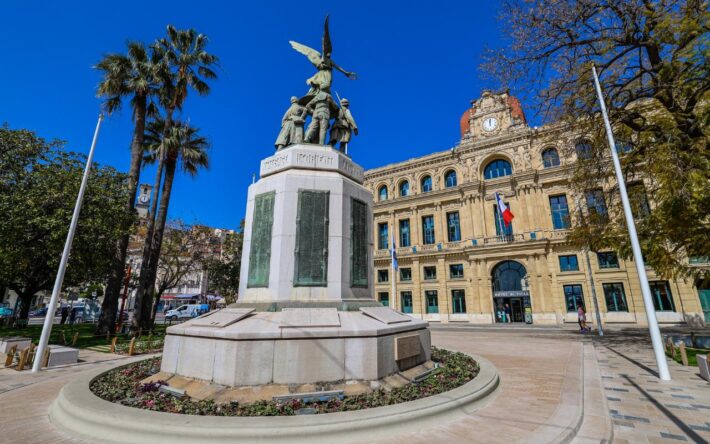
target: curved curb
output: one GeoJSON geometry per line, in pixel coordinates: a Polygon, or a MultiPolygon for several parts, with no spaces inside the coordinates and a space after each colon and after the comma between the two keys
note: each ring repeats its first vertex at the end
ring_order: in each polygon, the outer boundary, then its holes
{"type": "Polygon", "coordinates": [[[474,379],[460,387],[438,395],[395,405],[356,411],[312,415],[273,417],[225,417],[176,414],[139,409],[110,402],[95,396],[89,389],[90,382],[107,370],[90,372],[65,385],[50,409],[50,419],[58,427],[71,435],[92,442],[131,443],[194,443],[198,442],[283,443],[305,442],[311,443],[333,443],[367,442],[377,439],[388,438],[401,433],[410,433],[466,416],[486,405],[499,388],[499,378],[496,368],[487,360],[477,356],[472,356],[479,364],[479,373],[474,379]]]}

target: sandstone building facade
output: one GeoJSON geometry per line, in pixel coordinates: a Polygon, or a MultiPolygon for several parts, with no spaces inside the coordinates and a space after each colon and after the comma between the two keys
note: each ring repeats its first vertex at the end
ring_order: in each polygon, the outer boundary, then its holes
{"type": "MultiPolygon", "coordinates": [[[[647,320],[634,263],[619,259],[613,251],[597,254],[571,249],[565,242],[572,214],[582,205],[585,211],[606,211],[603,200],[591,192],[576,197],[569,185],[572,165],[578,155],[584,155],[586,142],[559,123],[536,128],[528,126],[519,101],[507,93],[484,93],[461,118],[461,142],[452,149],[366,171],[365,185],[374,195],[374,277],[376,297],[389,306],[433,322],[463,322],[490,324],[507,320],[503,314],[507,311],[513,322],[554,325],[577,322],[577,306],[584,305],[590,321],[596,323],[589,270],[590,266],[603,323],[645,325],[647,320]],[[499,194],[516,216],[509,227],[503,222],[496,205],[495,193],[499,194]],[[393,273],[389,248],[394,239],[399,269],[393,273]]],[[[660,323],[699,325],[710,319],[710,295],[707,288],[698,288],[694,282],[662,279],[649,270],[649,278],[660,323]]]]}

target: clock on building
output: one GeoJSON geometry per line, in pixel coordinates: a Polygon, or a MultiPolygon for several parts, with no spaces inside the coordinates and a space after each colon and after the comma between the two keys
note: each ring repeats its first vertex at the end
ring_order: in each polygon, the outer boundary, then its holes
{"type": "Polygon", "coordinates": [[[146,204],[149,202],[150,198],[151,197],[147,194],[142,194],[139,198],[139,202],[145,204],[146,204]]]}
{"type": "Polygon", "coordinates": [[[498,124],[498,120],[494,117],[488,117],[483,120],[482,126],[484,130],[489,132],[494,130],[497,128],[498,124]]]}

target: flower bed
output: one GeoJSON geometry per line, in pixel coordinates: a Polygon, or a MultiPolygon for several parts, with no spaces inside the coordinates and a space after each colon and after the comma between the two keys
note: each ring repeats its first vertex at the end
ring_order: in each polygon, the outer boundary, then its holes
{"type": "Polygon", "coordinates": [[[145,384],[139,382],[154,373],[160,368],[160,358],[153,358],[113,370],[93,380],[90,386],[92,392],[103,399],[133,407],[165,412],[198,415],[231,416],[285,416],[303,413],[327,413],[358,410],[401,403],[439,394],[456,388],[472,380],[477,374],[479,370],[478,364],[470,357],[462,353],[439,349],[432,347],[432,360],[442,365],[419,383],[413,383],[387,391],[380,389],[373,392],[322,402],[305,403],[299,399],[286,402],[262,401],[242,405],[235,402],[228,404],[219,404],[211,400],[196,401],[186,396],[178,397],[166,394],[159,390],[161,385],[168,385],[162,381],[145,384]]]}

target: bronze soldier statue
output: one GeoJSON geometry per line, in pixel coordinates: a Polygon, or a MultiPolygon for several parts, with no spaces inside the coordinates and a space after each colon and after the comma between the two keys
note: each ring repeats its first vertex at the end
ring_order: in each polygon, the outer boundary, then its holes
{"type": "Polygon", "coordinates": [[[347,146],[351,138],[352,132],[356,135],[358,134],[358,128],[349,108],[349,102],[345,97],[341,101],[341,107],[331,130],[329,145],[334,147],[339,141],[339,150],[347,155],[347,146]]]}
{"type": "Polygon", "coordinates": [[[313,115],[305,136],[306,142],[311,143],[316,143],[321,145],[325,145],[326,137],[329,126],[329,121],[331,117],[331,111],[335,112],[337,109],[337,105],[330,94],[323,91],[318,91],[308,104],[306,108],[313,115]]]}
{"type": "Polygon", "coordinates": [[[304,125],[307,112],[306,108],[298,104],[298,98],[294,96],[290,98],[291,104],[282,119],[280,132],[275,143],[276,149],[279,150],[290,145],[303,142],[304,134],[304,125]]]}

